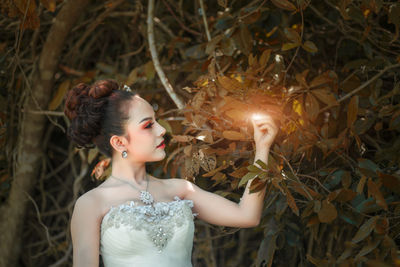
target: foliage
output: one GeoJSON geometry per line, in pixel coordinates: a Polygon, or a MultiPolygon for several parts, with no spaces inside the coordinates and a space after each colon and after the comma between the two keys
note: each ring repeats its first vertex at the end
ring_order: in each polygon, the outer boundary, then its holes
{"type": "MultiPolygon", "coordinates": [[[[176,112],[161,90],[155,90],[157,77],[146,47],[145,19],[140,15],[146,5],[139,2],[113,6],[112,1],[105,5],[93,4],[94,16],[88,26],[82,21],[73,34],[61,62],[59,76],[56,80],[57,87],[48,110],[61,111],[62,97],[72,84],[110,76],[134,87],[151,102],[156,102],[160,121],[168,130],[167,160],[150,165],[155,176],[188,178],[206,189],[238,201],[244,185],[250,179],[256,177],[251,190],[256,191],[266,184],[268,192],[260,226],[254,230],[232,231],[206,226],[197,221],[194,262],[208,266],[287,266],[354,266],[360,264],[371,266],[399,265],[400,209],[400,85],[398,72],[400,68],[400,5],[394,1],[367,0],[361,1],[291,1],[287,0],[255,1],[248,4],[225,1],[207,1],[207,10],[201,10],[197,3],[178,4],[167,0],[158,2],[156,13],[159,19],[156,40],[162,64],[177,92],[187,99],[186,110],[176,112]],[[250,116],[258,112],[270,112],[280,124],[280,132],[271,150],[268,162],[253,164],[254,149],[250,116]],[[206,41],[201,13],[206,12],[212,40],[206,41]],[[105,20],[101,28],[95,18],[105,20]],[[129,15],[123,10],[133,10],[129,15]],[[212,235],[220,236],[213,241],[212,235]]],[[[64,164],[63,175],[78,176],[77,170],[89,165],[93,175],[101,180],[109,171],[108,160],[99,156],[96,150],[76,152],[64,142],[56,140],[63,133],[55,128],[49,135],[75,159],[64,164]],[[70,164],[76,169],[66,170],[70,164]]],[[[61,254],[70,255],[67,248],[70,244],[68,240],[51,247],[52,257],[59,258],[61,254]]],[[[56,188],[74,185],[87,190],[97,182],[82,185],[70,182],[65,184],[53,182],[56,188]]],[[[39,184],[36,199],[52,199],[51,194],[41,191],[39,184]]],[[[63,156],[52,156],[47,161],[53,166],[61,164],[63,156]]],[[[42,202],[41,212],[55,208],[42,202]]],[[[52,16],[47,6],[41,21],[52,16]]],[[[65,197],[55,203],[67,203],[72,200],[65,197]]],[[[0,180],[3,185],[7,184],[8,175],[0,180]]],[[[28,228],[27,232],[34,231],[40,236],[43,232],[28,228]]],[[[58,150],[49,146],[49,155],[58,150]]],[[[9,39],[4,41],[6,46],[11,47],[9,39]]],[[[56,236],[60,229],[50,232],[56,236]]],[[[40,25],[30,24],[34,29],[40,25]]],[[[16,78],[22,80],[22,73],[16,78]]]]}

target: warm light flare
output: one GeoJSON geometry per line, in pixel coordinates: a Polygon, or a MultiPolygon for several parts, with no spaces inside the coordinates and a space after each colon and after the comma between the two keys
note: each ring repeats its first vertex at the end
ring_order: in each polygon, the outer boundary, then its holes
{"type": "Polygon", "coordinates": [[[257,113],[256,113],[252,115],[252,119],[254,120],[258,120],[262,118],[262,115],[257,113]]]}

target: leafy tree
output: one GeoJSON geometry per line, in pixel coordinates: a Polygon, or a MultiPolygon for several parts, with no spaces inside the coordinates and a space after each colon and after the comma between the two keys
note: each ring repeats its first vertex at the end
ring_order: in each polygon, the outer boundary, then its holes
{"type": "MultiPolygon", "coordinates": [[[[109,172],[109,160],[100,156],[97,150],[76,150],[65,138],[64,129],[68,122],[61,116],[63,95],[73,84],[111,77],[136,89],[153,104],[168,134],[167,159],[149,166],[154,175],[189,179],[204,188],[235,200],[239,199],[244,184],[253,177],[252,190],[256,191],[266,184],[268,192],[260,226],[254,229],[231,229],[211,226],[198,221],[192,262],[199,266],[391,266],[399,264],[400,206],[400,102],[400,44],[399,40],[400,6],[396,1],[367,0],[363,1],[296,1],[282,0],[242,2],[238,1],[208,1],[180,2],[161,0],[152,5],[153,1],[117,1],[90,3],[63,44],[51,84],[53,88],[36,116],[46,115],[49,120],[40,124],[45,142],[36,145],[43,150],[42,161],[36,163],[30,188],[25,188],[31,199],[26,215],[31,224],[24,224],[21,248],[28,252],[13,257],[23,265],[69,264],[71,260],[71,243],[69,238],[68,223],[72,206],[78,195],[99,183],[109,172]],[[280,124],[280,132],[270,152],[269,162],[261,163],[262,169],[252,164],[253,148],[250,116],[258,112],[270,112],[280,124]],[[174,109],[183,103],[184,109],[174,109]]],[[[16,160],[8,155],[21,156],[13,150],[18,147],[15,133],[19,133],[24,112],[18,104],[31,89],[30,84],[39,84],[35,74],[47,52],[45,44],[55,23],[54,19],[68,4],[54,1],[7,1],[2,4],[4,32],[0,40],[1,65],[11,67],[12,71],[1,74],[2,89],[1,144],[5,150],[1,159],[1,199],[5,202],[20,201],[11,198],[16,178],[16,160]]],[[[24,212],[17,216],[21,222],[24,212]]],[[[3,223],[2,233],[8,230],[3,223]]]]}

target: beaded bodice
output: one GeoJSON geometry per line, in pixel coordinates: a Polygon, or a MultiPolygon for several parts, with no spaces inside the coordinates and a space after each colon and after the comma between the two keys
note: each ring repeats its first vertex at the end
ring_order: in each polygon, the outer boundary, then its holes
{"type": "Polygon", "coordinates": [[[174,201],[168,202],[158,202],[151,205],[137,205],[135,201],[130,201],[110,209],[104,216],[101,224],[100,247],[101,252],[105,266],[150,266],[156,259],[158,263],[154,266],[191,266],[191,252],[193,240],[194,226],[193,219],[195,214],[192,213],[193,201],[189,200],[182,200],[175,196],[174,201]]]}

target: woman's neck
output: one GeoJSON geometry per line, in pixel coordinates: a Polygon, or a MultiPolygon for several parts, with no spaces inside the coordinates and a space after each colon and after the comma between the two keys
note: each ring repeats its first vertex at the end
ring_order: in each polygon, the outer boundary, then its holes
{"type": "Polygon", "coordinates": [[[146,168],[145,163],[134,163],[130,162],[126,159],[120,159],[114,160],[114,158],[111,164],[112,164],[112,171],[111,175],[112,175],[120,179],[122,179],[128,182],[132,182],[137,184],[140,185],[147,182],[146,181],[147,176],[146,173],[146,168]]]}

